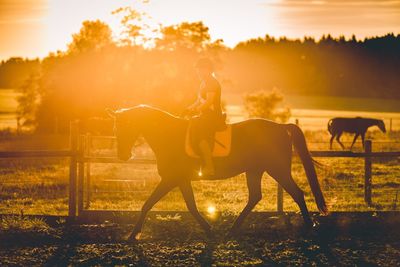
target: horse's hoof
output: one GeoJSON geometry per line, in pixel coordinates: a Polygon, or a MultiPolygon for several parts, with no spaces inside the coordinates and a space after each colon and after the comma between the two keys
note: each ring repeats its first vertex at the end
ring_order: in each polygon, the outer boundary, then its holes
{"type": "Polygon", "coordinates": [[[305,221],[304,225],[301,228],[301,233],[306,234],[311,234],[317,230],[319,225],[319,223],[315,221],[311,220],[309,221],[305,221]]]}
{"type": "Polygon", "coordinates": [[[313,221],[312,224],[311,229],[316,230],[320,229],[319,228],[320,224],[318,221],[313,221]]]}
{"type": "Polygon", "coordinates": [[[141,236],[141,232],[136,233],[134,232],[130,233],[126,238],[125,241],[128,243],[133,243],[137,242],[140,238],[141,236]]]}

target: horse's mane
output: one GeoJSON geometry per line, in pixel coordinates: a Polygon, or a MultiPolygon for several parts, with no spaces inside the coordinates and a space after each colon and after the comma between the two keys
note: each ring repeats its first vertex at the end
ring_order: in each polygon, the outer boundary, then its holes
{"type": "Polygon", "coordinates": [[[146,112],[149,114],[158,114],[162,115],[166,117],[173,118],[181,120],[183,120],[183,119],[171,113],[166,111],[159,108],[144,104],[139,104],[141,105],[132,106],[134,107],[124,108],[119,109],[115,112],[118,114],[124,114],[127,116],[128,116],[139,110],[142,111],[146,112]]]}
{"type": "Polygon", "coordinates": [[[359,118],[360,118],[364,120],[369,122],[376,123],[383,122],[383,121],[382,119],[370,118],[356,117],[359,118]]]}

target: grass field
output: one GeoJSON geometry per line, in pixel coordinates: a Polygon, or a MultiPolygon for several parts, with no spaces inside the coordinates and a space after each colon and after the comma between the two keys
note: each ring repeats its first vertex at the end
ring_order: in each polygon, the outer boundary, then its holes
{"type": "Polygon", "coordinates": [[[10,89],[0,88],[0,129],[5,128],[16,128],[17,124],[16,119],[16,111],[18,103],[17,100],[18,92],[15,91],[15,89],[10,89]]]}

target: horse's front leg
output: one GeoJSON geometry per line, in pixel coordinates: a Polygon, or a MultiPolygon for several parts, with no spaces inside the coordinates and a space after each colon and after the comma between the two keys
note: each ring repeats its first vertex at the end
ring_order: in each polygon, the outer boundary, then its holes
{"type": "Polygon", "coordinates": [[[154,190],[150,196],[146,201],[142,207],[141,212],[139,216],[139,218],[133,230],[129,236],[127,241],[132,241],[137,239],[139,234],[141,233],[142,227],[144,223],[145,218],[147,214],[156,203],[177,185],[174,182],[162,180],[157,186],[154,190]]]}
{"type": "Polygon", "coordinates": [[[366,132],[362,132],[361,135],[362,141],[362,145],[365,150],[365,136],[366,132]]]}
{"type": "Polygon", "coordinates": [[[211,235],[211,227],[207,221],[202,217],[197,208],[197,206],[194,197],[192,186],[190,181],[184,181],[179,186],[181,191],[187,207],[189,211],[194,217],[206,233],[207,235],[211,235]]]}

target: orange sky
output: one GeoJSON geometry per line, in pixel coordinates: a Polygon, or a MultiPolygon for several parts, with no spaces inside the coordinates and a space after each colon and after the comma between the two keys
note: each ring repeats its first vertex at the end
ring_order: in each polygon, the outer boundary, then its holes
{"type": "MultiPolygon", "coordinates": [[[[227,45],[233,46],[239,41],[268,34],[275,36],[302,37],[306,35],[318,37],[325,33],[330,33],[335,36],[342,34],[349,36],[354,33],[359,39],[366,36],[381,35],[391,32],[400,33],[400,0],[325,0],[214,0],[151,0],[148,4],[138,6],[152,16],[154,21],[166,25],[183,21],[194,21],[203,20],[210,28],[210,32],[213,38],[223,38],[227,45]]],[[[137,1],[118,0],[0,0],[0,59],[5,59],[11,56],[33,57],[37,56],[42,57],[47,55],[49,51],[64,50],[71,39],[71,34],[78,31],[83,20],[90,19],[100,19],[110,24],[115,32],[118,32],[118,19],[109,13],[118,7],[131,5],[137,1]]]]}

